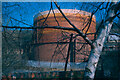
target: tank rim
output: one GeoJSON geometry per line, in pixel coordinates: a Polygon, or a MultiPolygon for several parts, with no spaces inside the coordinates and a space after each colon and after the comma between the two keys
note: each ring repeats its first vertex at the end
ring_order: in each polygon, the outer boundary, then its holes
{"type": "MultiPolygon", "coordinates": [[[[82,10],[72,9],[60,9],[64,12],[62,13],[68,13],[81,14],[91,16],[91,14],[92,13],[88,12],[82,10]]],[[[44,15],[48,14],[49,12],[49,10],[41,12],[40,12],[36,14],[33,16],[34,20],[38,17],[44,15]]],[[[57,9],[54,9],[54,13],[59,13],[61,12],[57,9]]],[[[94,16],[93,14],[93,18],[96,20],[95,14],[94,16]]],[[[50,13],[51,14],[53,14],[52,10],[50,13]]]]}

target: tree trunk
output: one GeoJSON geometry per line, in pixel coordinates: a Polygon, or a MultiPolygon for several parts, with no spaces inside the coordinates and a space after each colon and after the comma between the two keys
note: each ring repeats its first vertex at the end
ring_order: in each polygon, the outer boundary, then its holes
{"type": "Polygon", "coordinates": [[[90,54],[89,59],[87,65],[85,69],[84,78],[84,80],[93,80],[94,78],[95,73],[99,58],[101,54],[103,47],[105,41],[107,37],[108,36],[112,26],[113,22],[113,19],[116,17],[114,17],[116,12],[117,12],[116,8],[120,5],[116,6],[114,5],[117,3],[112,3],[114,4],[112,8],[111,6],[110,8],[107,15],[105,20],[101,27],[101,30],[97,38],[93,44],[94,46],[94,48],[92,48],[90,54]]]}

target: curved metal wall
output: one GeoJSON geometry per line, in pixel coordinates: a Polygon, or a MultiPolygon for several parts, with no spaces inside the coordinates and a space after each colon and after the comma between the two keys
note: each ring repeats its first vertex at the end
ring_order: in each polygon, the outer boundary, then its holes
{"type": "MultiPolygon", "coordinates": [[[[35,51],[34,52],[35,56],[35,60],[46,61],[61,62],[65,62],[65,60],[68,50],[69,43],[63,44],[59,44],[55,42],[69,42],[70,36],[70,35],[72,32],[75,36],[77,33],[73,31],[63,30],[61,30],[48,28],[46,29],[37,29],[35,37],[36,37],[36,44],[39,44],[39,46],[35,47],[35,51]]],[[[63,12],[66,16],[78,29],[82,30],[89,20],[91,15],[92,14],[84,11],[75,10],[71,9],[62,9],[63,12]]],[[[70,26],[69,24],[57,9],[55,10],[54,10],[56,18],[56,20],[55,20],[54,13],[53,15],[52,10],[44,25],[42,26],[58,26],[58,24],[59,23],[59,26],[65,27],[69,27],[72,28],[71,24],[70,26]],[[56,21],[57,20],[59,22],[57,23],[56,21]]],[[[34,24],[35,26],[39,26],[41,27],[46,18],[49,11],[45,11],[38,14],[34,17],[34,24]]],[[[96,23],[95,16],[93,16],[91,24],[89,29],[87,33],[95,33],[96,29],[96,23]]],[[[78,49],[84,44],[81,44],[86,42],[80,36],[76,38],[76,45],[76,49],[78,49]],[[77,43],[78,41],[80,44],[77,43]]],[[[90,53],[86,53],[86,56],[81,54],[81,51],[80,54],[76,54],[76,62],[80,62],[82,58],[83,59],[88,58],[87,54],[88,55],[90,53]]],[[[83,50],[82,48],[82,53],[86,50],[90,51],[90,47],[88,44],[83,50]]],[[[90,35],[86,35],[92,40],[94,38],[94,34],[90,35]]],[[[84,34],[87,29],[87,27],[86,27],[83,32],[84,32],[84,34]]],[[[73,41],[74,43],[74,40],[73,41]]]]}

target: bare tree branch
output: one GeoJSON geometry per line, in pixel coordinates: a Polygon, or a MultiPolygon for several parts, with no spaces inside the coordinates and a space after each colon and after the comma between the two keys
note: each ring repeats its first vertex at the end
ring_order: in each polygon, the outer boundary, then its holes
{"type": "Polygon", "coordinates": [[[120,16],[118,15],[117,16],[120,20],[120,16]]]}
{"type": "Polygon", "coordinates": [[[108,35],[109,35],[111,28],[113,24],[113,20],[115,17],[118,10],[119,9],[115,9],[119,7],[120,7],[120,5],[117,5],[120,3],[112,3],[110,8],[109,6],[109,8],[107,14],[104,21],[103,20],[103,24],[101,28],[100,32],[97,37],[97,38],[93,43],[95,47],[92,49],[91,50],[88,61],[87,65],[85,69],[84,78],[84,80],[93,80],[94,78],[95,73],[96,69],[99,59],[100,56],[102,51],[103,47],[108,35]],[[110,19],[112,16],[112,20],[110,19]]]}
{"type": "Polygon", "coordinates": [[[93,11],[88,22],[82,30],[82,31],[87,27],[88,23],[89,25],[85,33],[85,35],[88,31],[91,24],[92,18],[95,13],[99,10],[101,6],[104,2],[102,2],[97,8],[95,11],[93,11]]]}
{"type": "Polygon", "coordinates": [[[110,21],[108,22],[112,22],[114,18],[118,16],[120,13],[119,11],[119,13],[114,15],[113,17],[109,17],[109,18],[105,20],[105,22],[110,21]]]}
{"type": "Polygon", "coordinates": [[[107,2],[106,7],[100,8],[99,10],[107,9],[108,6],[110,2],[107,2]]]}
{"type": "Polygon", "coordinates": [[[57,22],[58,26],[60,26],[58,21],[57,20],[53,9],[52,2],[51,3],[52,11],[54,15],[55,21],[57,22]]]}
{"type": "Polygon", "coordinates": [[[51,11],[52,7],[52,3],[51,2],[51,6],[47,16],[45,19],[45,20],[42,24],[41,26],[43,27],[45,22],[46,22],[47,19],[51,11]]]}
{"type": "Polygon", "coordinates": [[[88,31],[90,27],[92,21],[93,13],[92,13],[89,21],[89,25],[85,33],[85,35],[88,31]]]}
{"type": "Polygon", "coordinates": [[[94,44],[93,46],[91,39],[90,41],[88,37],[86,37],[86,36],[83,32],[79,30],[76,26],[72,24],[69,20],[64,14],[61,10],[59,6],[58,6],[56,2],[54,2],[56,6],[60,12],[67,21],[76,31],[76,32],[80,34],[80,37],[81,35],[83,39],[92,47],[94,47],[94,44]]]}
{"type": "Polygon", "coordinates": [[[13,26],[1,26],[4,28],[9,28],[13,29],[11,28],[20,29],[41,29],[48,28],[61,29],[66,30],[77,31],[73,28],[66,27],[56,26],[45,26],[41,27],[37,26],[27,27],[13,26]]]}
{"type": "Polygon", "coordinates": [[[104,2],[102,2],[94,12],[93,10],[93,14],[94,14],[99,10],[101,6],[104,2]]]}
{"type": "Polygon", "coordinates": [[[26,25],[31,26],[32,26],[32,25],[25,23],[16,19],[12,17],[10,17],[10,18],[15,20],[26,25]]]}
{"type": "Polygon", "coordinates": [[[83,44],[80,49],[77,50],[78,52],[82,50],[85,45],[86,44],[83,44]]]}

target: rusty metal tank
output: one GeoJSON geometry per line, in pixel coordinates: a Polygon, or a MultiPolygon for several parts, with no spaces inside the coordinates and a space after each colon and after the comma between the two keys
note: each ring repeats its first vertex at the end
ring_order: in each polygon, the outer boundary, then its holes
{"type": "MultiPolygon", "coordinates": [[[[46,61],[51,62],[49,61],[56,62],[65,62],[68,50],[69,42],[70,38],[70,34],[73,33],[73,37],[74,36],[78,34],[74,31],[64,30],[53,29],[49,28],[44,28],[46,29],[38,29],[36,30],[36,34],[34,36],[36,40],[35,39],[35,44],[37,45],[34,50],[34,52],[35,60],[40,61],[46,61]],[[60,42],[62,43],[59,43],[60,42]],[[64,43],[65,42],[67,43],[64,43]]],[[[34,16],[34,26],[40,27],[47,26],[56,26],[67,27],[72,28],[72,27],[65,19],[59,11],[60,10],[55,9],[54,12],[55,14],[51,11],[47,19],[46,18],[48,14],[50,12],[48,11],[41,12],[34,16]],[[46,19],[46,22],[45,20],[46,19]]],[[[91,13],[83,11],[72,9],[61,9],[65,15],[71,22],[73,24],[79,29],[82,30],[85,26],[89,20],[91,15],[91,13]]],[[[87,59],[89,54],[90,48],[90,46],[88,45],[83,48],[81,52],[79,50],[82,45],[83,47],[83,44],[86,44],[82,37],[79,36],[75,38],[77,39],[73,39],[72,42],[76,43],[75,51],[74,52],[76,53],[75,62],[79,62],[84,59],[87,59]],[[87,51],[89,52],[87,53],[84,52],[87,51]],[[73,41],[77,40],[76,41],[76,42],[73,41]],[[83,55],[84,53],[86,54],[84,55],[83,55]]],[[[91,24],[89,29],[87,33],[95,33],[96,29],[96,21],[95,16],[93,16],[91,24]]],[[[94,39],[94,34],[89,34],[91,35],[87,35],[91,41],[92,40],[94,39]]],[[[87,27],[83,30],[84,34],[88,27],[88,24],[87,27]]],[[[69,60],[70,62],[70,59],[69,60]]]]}

